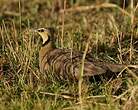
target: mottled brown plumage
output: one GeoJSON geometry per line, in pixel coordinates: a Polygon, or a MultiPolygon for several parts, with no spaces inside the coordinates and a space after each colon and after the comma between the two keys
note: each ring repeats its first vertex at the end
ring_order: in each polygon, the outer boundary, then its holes
{"type": "MultiPolygon", "coordinates": [[[[55,75],[56,75],[65,79],[73,79],[78,80],[79,78],[81,64],[83,53],[81,52],[77,52],[73,51],[72,54],[70,49],[60,49],[55,47],[53,38],[54,40],[53,32],[48,28],[41,28],[37,30],[38,34],[42,37],[43,41],[43,44],[40,50],[39,55],[39,64],[40,70],[42,73],[50,70],[54,71],[55,75]]],[[[94,61],[89,55],[86,55],[84,66],[84,77],[86,76],[90,76],[99,75],[105,73],[110,70],[112,72],[120,72],[124,67],[125,69],[125,65],[113,64],[106,64],[108,63],[94,61]]]]}

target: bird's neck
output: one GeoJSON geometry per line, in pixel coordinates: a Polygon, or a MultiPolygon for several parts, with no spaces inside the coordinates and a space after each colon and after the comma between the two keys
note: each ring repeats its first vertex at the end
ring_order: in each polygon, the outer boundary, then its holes
{"type": "Polygon", "coordinates": [[[54,50],[55,48],[52,43],[53,42],[50,42],[46,45],[42,46],[39,52],[39,63],[40,71],[43,71],[43,68],[41,68],[42,66],[42,64],[43,66],[45,62],[46,62],[50,52],[54,50]]]}
{"type": "Polygon", "coordinates": [[[45,45],[43,44],[40,51],[44,52],[42,53],[47,53],[52,50],[55,49],[55,45],[51,42],[47,42],[49,43],[45,43],[45,45]]]}
{"type": "Polygon", "coordinates": [[[47,46],[49,42],[50,44],[50,38],[48,36],[48,38],[45,42],[43,38],[43,42],[42,47],[46,46],[46,44],[47,46]]]}

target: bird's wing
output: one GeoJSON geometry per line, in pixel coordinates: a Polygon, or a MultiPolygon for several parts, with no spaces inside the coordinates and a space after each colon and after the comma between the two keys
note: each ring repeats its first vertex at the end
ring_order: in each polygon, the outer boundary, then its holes
{"type": "MultiPolygon", "coordinates": [[[[55,71],[58,71],[58,74],[60,71],[60,74],[65,75],[70,77],[70,76],[78,78],[80,73],[80,69],[82,64],[82,59],[83,53],[79,52],[72,51],[72,53],[70,50],[66,49],[65,50],[61,49],[55,49],[55,50],[50,52],[49,55],[48,59],[49,65],[54,67],[55,71]]],[[[85,58],[84,69],[84,76],[92,76],[102,74],[106,72],[107,71],[103,68],[102,68],[99,66],[94,65],[93,62],[89,61],[86,59],[85,58]]]]}

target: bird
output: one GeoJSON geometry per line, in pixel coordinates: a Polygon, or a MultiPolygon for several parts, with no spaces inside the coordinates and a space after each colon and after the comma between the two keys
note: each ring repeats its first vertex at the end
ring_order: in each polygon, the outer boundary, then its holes
{"type": "MultiPolygon", "coordinates": [[[[83,52],[73,50],[72,53],[70,49],[65,49],[57,48],[55,45],[55,37],[54,32],[52,28],[46,27],[48,28],[40,28],[35,30],[42,39],[42,44],[41,48],[39,52],[39,64],[40,72],[42,73],[47,72],[54,71],[55,75],[61,79],[66,79],[78,81],[80,77],[80,69],[82,62],[83,52]]],[[[119,72],[121,72],[127,65],[107,63],[99,61],[94,60],[88,53],[85,58],[84,65],[84,72],[83,77],[89,77],[97,75],[105,74],[108,71],[110,71],[114,73],[119,72]]]]}

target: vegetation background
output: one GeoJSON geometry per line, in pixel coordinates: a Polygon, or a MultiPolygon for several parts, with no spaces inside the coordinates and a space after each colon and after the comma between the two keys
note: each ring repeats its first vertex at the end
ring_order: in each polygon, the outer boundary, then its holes
{"type": "Polygon", "coordinates": [[[38,61],[38,53],[41,46],[41,39],[30,30],[42,27],[53,27],[56,29],[57,39],[56,46],[60,48],[69,48],[81,51],[84,51],[87,43],[87,39],[91,36],[88,52],[96,59],[100,59],[106,62],[109,62],[123,64],[138,64],[138,7],[137,0],[0,0],[0,110],[65,110],[78,110],[82,109],[87,110],[101,110],[99,109],[108,110],[138,110],[138,71],[135,67],[134,69],[125,68],[117,79],[112,81],[94,82],[86,85],[82,85],[81,94],[82,103],[79,103],[78,93],[79,89],[78,84],[72,83],[69,84],[56,81],[55,79],[51,79],[51,83],[47,83],[45,74],[39,72],[38,61]]]}

